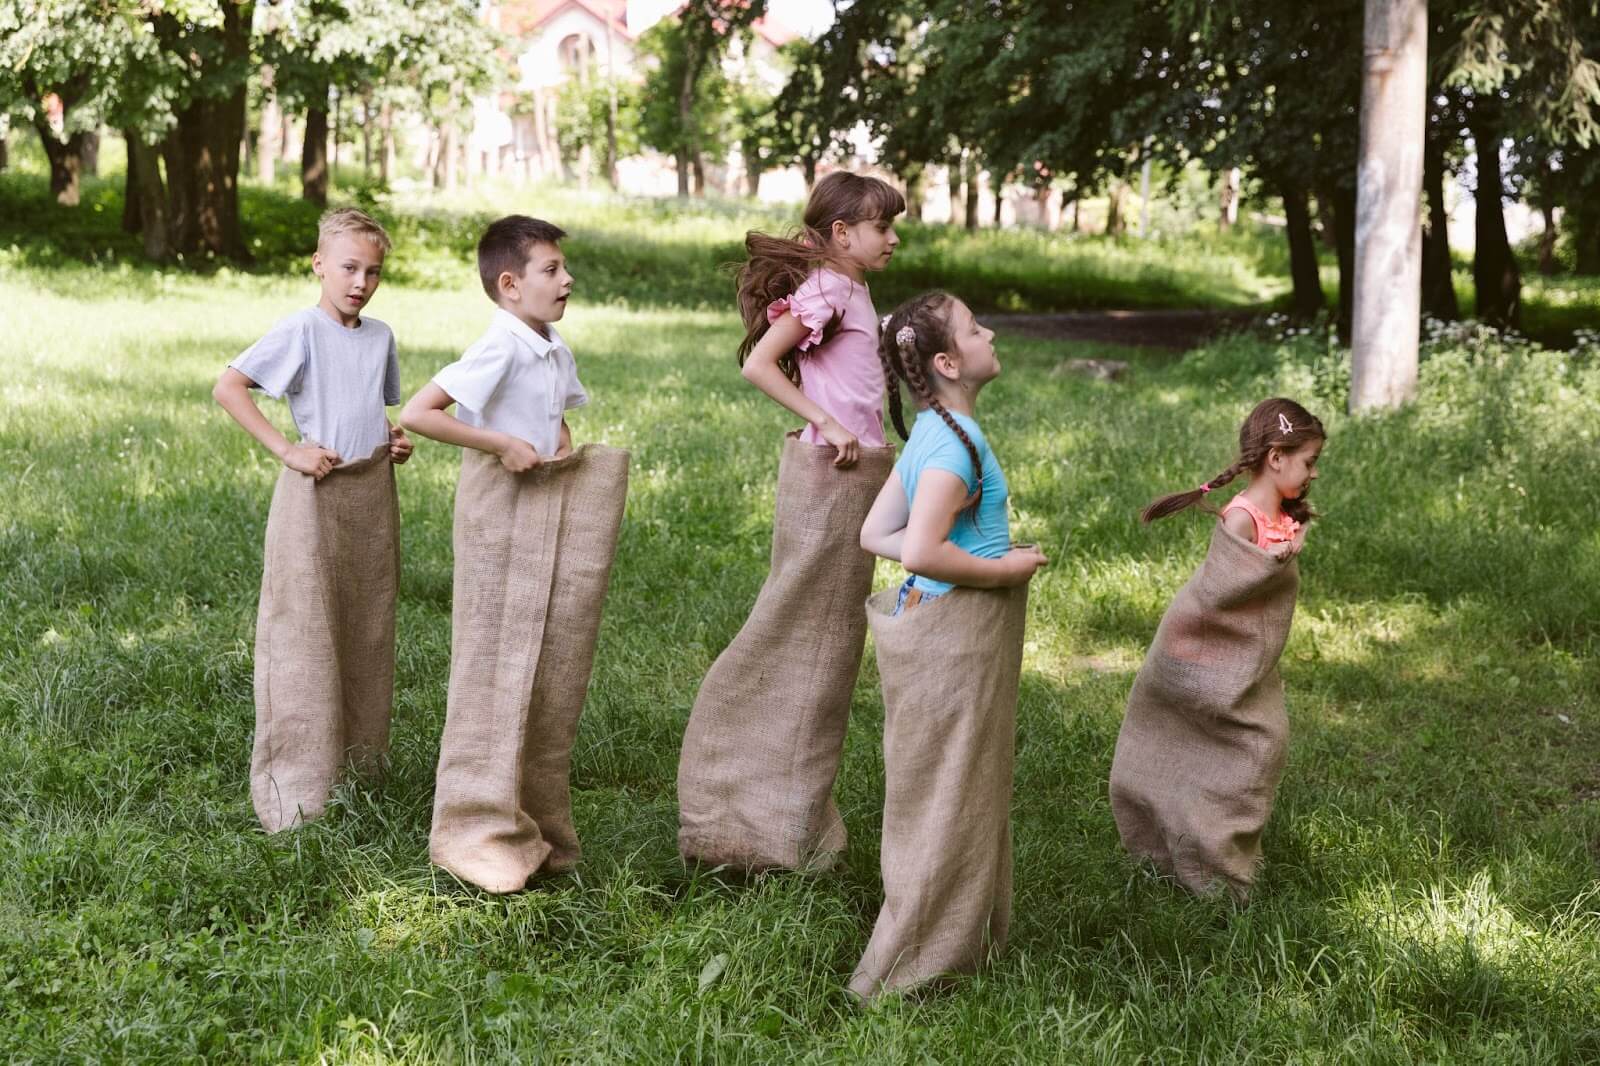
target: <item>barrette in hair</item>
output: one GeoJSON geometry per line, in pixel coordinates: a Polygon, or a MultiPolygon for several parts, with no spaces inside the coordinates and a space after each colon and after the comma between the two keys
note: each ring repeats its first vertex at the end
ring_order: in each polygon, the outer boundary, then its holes
{"type": "Polygon", "coordinates": [[[1203,484],[1199,487],[1199,491],[1203,494],[1207,494],[1211,491],[1212,487],[1209,482],[1203,484]]]}
{"type": "Polygon", "coordinates": [[[892,314],[885,314],[880,320],[880,331],[886,330],[892,318],[892,314]]]}
{"type": "Polygon", "coordinates": [[[903,348],[911,346],[915,344],[916,337],[913,326],[907,325],[900,328],[897,332],[895,337],[897,345],[903,348]]]}
{"type": "Polygon", "coordinates": [[[1278,428],[1281,433],[1286,435],[1291,434],[1294,430],[1292,423],[1288,420],[1284,414],[1280,412],[1277,417],[1278,419],[1278,428]]]}

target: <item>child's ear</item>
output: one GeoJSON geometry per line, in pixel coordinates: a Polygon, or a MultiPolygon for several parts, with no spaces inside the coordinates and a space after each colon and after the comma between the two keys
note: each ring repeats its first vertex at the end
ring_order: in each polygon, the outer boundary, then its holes
{"type": "Polygon", "coordinates": [[[313,253],[311,264],[313,272],[319,279],[323,276],[322,261],[320,249],[313,253]]]}
{"type": "Polygon", "coordinates": [[[848,226],[842,219],[835,219],[830,226],[830,236],[831,240],[844,244],[848,244],[848,226]]]}
{"type": "Polygon", "coordinates": [[[514,299],[517,295],[518,277],[510,271],[502,271],[497,280],[497,287],[502,296],[514,299]]]}
{"type": "Polygon", "coordinates": [[[1285,454],[1281,448],[1275,446],[1270,448],[1267,457],[1267,462],[1269,467],[1276,472],[1281,470],[1284,464],[1285,458],[1285,454]]]}
{"type": "Polygon", "coordinates": [[[941,351],[935,355],[931,361],[931,365],[938,375],[950,381],[959,380],[960,366],[959,360],[949,353],[941,351]]]}

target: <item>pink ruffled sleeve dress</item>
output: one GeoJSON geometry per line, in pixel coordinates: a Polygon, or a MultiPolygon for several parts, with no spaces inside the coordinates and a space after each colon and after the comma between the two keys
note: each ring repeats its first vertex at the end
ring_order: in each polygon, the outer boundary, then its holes
{"type": "MultiPolygon", "coordinates": [[[[883,422],[884,378],[878,354],[879,322],[867,285],[826,267],[813,271],[791,296],[771,302],[766,312],[770,324],[791,313],[810,330],[798,345],[802,392],[858,438],[863,447],[887,446],[883,422]],[[837,323],[826,342],[822,340],[830,323],[837,323]]],[[[800,436],[802,442],[825,446],[826,442],[810,424],[800,436]]]]}

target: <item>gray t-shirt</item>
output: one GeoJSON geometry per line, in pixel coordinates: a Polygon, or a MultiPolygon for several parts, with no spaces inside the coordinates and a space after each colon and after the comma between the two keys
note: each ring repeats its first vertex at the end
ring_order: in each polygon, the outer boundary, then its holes
{"type": "Polygon", "coordinates": [[[344,328],[317,306],[293,313],[277,322],[268,333],[229,364],[273,398],[286,398],[301,440],[331,449],[347,462],[366,458],[389,439],[385,407],[401,402],[397,351],[392,331],[384,322],[363,316],[355,328],[344,328]]]}

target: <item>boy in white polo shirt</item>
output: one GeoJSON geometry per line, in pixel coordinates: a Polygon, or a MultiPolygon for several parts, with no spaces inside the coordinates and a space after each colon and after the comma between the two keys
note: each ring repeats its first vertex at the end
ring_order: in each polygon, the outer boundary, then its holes
{"type": "Polygon", "coordinates": [[[564,411],[588,403],[572,355],[552,324],[563,316],[573,284],[559,242],[565,235],[559,226],[516,214],[491,223],[478,244],[479,273],[485,292],[498,305],[485,334],[405,404],[400,422],[414,433],[464,447],[454,522],[455,562],[451,672],[430,842],[430,858],[460,879],[492,892],[517,891],[536,871],[561,872],[576,863],[579,852],[568,787],[571,750],[587,685],[625,496],[627,452],[590,445],[574,452],[564,411]]]}

